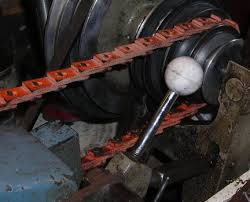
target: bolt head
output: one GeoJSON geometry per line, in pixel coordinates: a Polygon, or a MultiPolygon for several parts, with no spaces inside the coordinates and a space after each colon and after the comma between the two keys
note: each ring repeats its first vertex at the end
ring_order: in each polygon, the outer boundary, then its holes
{"type": "Polygon", "coordinates": [[[165,80],[166,84],[171,91],[175,92],[181,96],[186,96],[194,93],[195,92],[201,87],[203,79],[203,70],[201,66],[197,61],[190,57],[182,56],[184,57],[179,57],[175,59],[169,63],[165,72],[165,80]]]}
{"type": "Polygon", "coordinates": [[[229,79],[226,83],[225,87],[225,91],[227,95],[232,101],[237,102],[241,100],[244,94],[244,87],[242,82],[237,78],[233,78],[229,79]]]}

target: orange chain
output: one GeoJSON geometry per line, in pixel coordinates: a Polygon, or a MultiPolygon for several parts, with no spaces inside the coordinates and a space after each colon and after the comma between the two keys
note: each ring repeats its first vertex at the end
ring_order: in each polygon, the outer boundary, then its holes
{"type": "Polygon", "coordinates": [[[22,82],[22,86],[13,88],[0,90],[0,111],[5,111],[11,109],[16,108],[18,104],[36,99],[49,92],[57,91],[64,88],[69,84],[78,81],[82,81],[87,79],[94,74],[111,70],[116,65],[130,62],[135,57],[147,55],[156,49],[170,47],[174,42],[192,37],[192,35],[200,33],[219,25],[227,25],[232,27],[239,31],[238,24],[228,19],[222,19],[212,14],[209,18],[197,18],[188,23],[179,24],[169,29],[162,30],[150,37],[140,38],[133,43],[117,47],[113,51],[99,54],[97,54],[91,59],[74,63],[68,68],[48,72],[46,77],[26,81],[22,82]]]}
{"type": "MultiPolygon", "coordinates": [[[[111,158],[116,154],[120,152],[124,152],[131,148],[138,142],[139,138],[139,133],[143,130],[132,132],[122,136],[119,140],[114,140],[110,139],[104,146],[97,148],[98,149],[98,153],[93,149],[89,150],[86,155],[82,158],[82,163],[81,165],[83,170],[86,171],[101,166],[106,163],[107,160],[111,158]]],[[[206,106],[206,104],[192,104],[190,105],[186,104],[182,104],[176,108],[175,112],[169,113],[165,118],[163,122],[157,131],[157,135],[162,134],[166,128],[167,128],[180,124],[182,120],[186,118],[196,114],[198,111],[206,106]]]]}

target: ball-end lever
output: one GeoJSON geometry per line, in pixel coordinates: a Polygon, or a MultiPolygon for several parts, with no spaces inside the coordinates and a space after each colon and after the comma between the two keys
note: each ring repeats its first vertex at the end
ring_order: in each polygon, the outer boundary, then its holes
{"type": "Polygon", "coordinates": [[[179,96],[185,96],[190,95],[194,93],[201,87],[203,79],[203,70],[200,64],[191,57],[182,56],[184,57],[179,57],[175,59],[169,63],[165,72],[165,82],[169,90],[162,101],[158,109],[151,120],[144,132],[138,143],[132,151],[131,156],[137,160],[140,160],[151,144],[154,137],[157,131],[160,126],[166,115],[171,109],[175,102],[179,96]]]}

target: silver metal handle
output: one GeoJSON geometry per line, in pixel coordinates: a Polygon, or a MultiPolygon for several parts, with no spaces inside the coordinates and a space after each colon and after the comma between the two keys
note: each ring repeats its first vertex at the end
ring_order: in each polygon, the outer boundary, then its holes
{"type": "Polygon", "coordinates": [[[166,115],[171,109],[175,102],[179,96],[177,93],[170,91],[169,91],[164,98],[160,106],[157,111],[154,115],[145,131],[144,132],[143,136],[140,139],[138,143],[135,147],[135,148],[131,153],[133,157],[137,159],[137,160],[141,158],[147,149],[150,144],[151,144],[154,137],[160,125],[164,119],[166,115]]]}

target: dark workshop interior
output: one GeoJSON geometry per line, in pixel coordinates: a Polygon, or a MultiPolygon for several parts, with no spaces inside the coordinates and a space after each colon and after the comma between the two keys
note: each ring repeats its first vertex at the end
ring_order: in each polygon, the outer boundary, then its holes
{"type": "Polygon", "coordinates": [[[0,116],[0,202],[206,202],[250,202],[250,0],[0,0],[0,116]]]}

